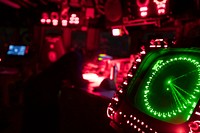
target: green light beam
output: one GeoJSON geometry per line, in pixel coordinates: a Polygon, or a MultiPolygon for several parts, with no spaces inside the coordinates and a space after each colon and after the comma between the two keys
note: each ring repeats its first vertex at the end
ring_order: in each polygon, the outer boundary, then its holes
{"type": "Polygon", "coordinates": [[[178,99],[181,99],[186,105],[187,103],[187,101],[181,93],[174,87],[175,89],[174,90],[176,94],[177,92],[177,94],[180,98],[178,99]]]}
{"type": "Polygon", "coordinates": [[[196,69],[192,71],[185,74],[179,76],[173,79],[172,81],[174,81],[185,76],[194,72],[198,70],[199,69],[196,69]]]}
{"type": "Polygon", "coordinates": [[[175,100],[176,103],[177,101],[177,106],[180,107],[182,107],[182,105],[175,91],[175,90],[174,86],[170,84],[170,85],[172,89],[172,94],[175,100]]]}
{"type": "Polygon", "coordinates": [[[172,85],[174,86],[179,90],[183,92],[189,96],[191,96],[191,94],[185,91],[185,90],[174,84],[172,85]]]}

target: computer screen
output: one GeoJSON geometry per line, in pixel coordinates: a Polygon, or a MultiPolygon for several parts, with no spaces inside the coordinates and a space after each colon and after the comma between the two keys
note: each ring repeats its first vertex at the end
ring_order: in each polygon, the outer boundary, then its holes
{"type": "Polygon", "coordinates": [[[20,56],[24,56],[26,53],[26,46],[24,45],[15,45],[11,44],[13,45],[9,45],[7,53],[7,55],[20,56]]]}

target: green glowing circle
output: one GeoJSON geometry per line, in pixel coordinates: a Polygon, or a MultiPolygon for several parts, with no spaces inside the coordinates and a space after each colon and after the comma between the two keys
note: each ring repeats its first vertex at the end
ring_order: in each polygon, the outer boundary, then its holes
{"type": "Polygon", "coordinates": [[[150,71],[150,73],[148,76],[144,86],[143,92],[144,100],[143,98],[144,105],[149,114],[162,119],[175,117],[176,116],[184,111],[187,112],[186,115],[189,116],[191,115],[192,111],[196,105],[198,100],[197,101],[200,91],[200,87],[199,89],[200,81],[200,63],[194,59],[187,57],[172,57],[165,60],[161,60],[157,61],[157,62],[150,71]]]}

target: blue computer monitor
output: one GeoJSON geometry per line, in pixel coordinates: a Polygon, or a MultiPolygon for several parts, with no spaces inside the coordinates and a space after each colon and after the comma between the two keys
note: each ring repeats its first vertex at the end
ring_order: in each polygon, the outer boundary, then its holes
{"type": "Polygon", "coordinates": [[[7,53],[7,55],[20,56],[24,56],[26,53],[26,46],[24,45],[16,45],[10,44],[12,45],[9,45],[7,53]]]}

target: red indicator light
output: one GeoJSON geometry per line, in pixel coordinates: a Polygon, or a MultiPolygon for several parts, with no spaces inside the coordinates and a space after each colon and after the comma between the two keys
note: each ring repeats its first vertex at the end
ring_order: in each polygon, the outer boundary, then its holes
{"type": "Polygon", "coordinates": [[[148,10],[149,0],[142,1],[144,0],[140,1],[142,0],[138,0],[136,1],[138,8],[139,6],[140,16],[142,17],[146,17],[148,14],[148,10]]]}
{"type": "Polygon", "coordinates": [[[55,19],[53,20],[52,21],[53,26],[57,26],[58,24],[58,20],[55,19]]]}
{"type": "Polygon", "coordinates": [[[166,13],[165,9],[166,11],[166,4],[167,0],[154,0],[154,4],[155,2],[157,6],[157,11],[158,15],[161,15],[166,13]]]}
{"type": "Polygon", "coordinates": [[[51,51],[48,53],[49,62],[50,61],[51,62],[55,62],[57,60],[57,56],[55,52],[51,51]]]}
{"type": "Polygon", "coordinates": [[[62,26],[67,26],[67,20],[62,20],[62,26]]]}
{"type": "Polygon", "coordinates": [[[141,17],[146,17],[147,16],[147,12],[142,12],[140,13],[141,17]]]}
{"type": "Polygon", "coordinates": [[[121,29],[117,29],[119,28],[115,29],[112,29],[112,35],[115,36],[121,36],[122,34],[122,33],[121,29]]]}
{"type": "Polygon", "coordinates": [[[51,23],[51,19],[46,19],[46,23],[49,24],[51,23]]]}
{"type": "Polygon", "coordinates": [[[41,19],[40,21],[43,25],[45,23],[45,19],[41,19]]]}
{"type": "Polygon", "coordinates": [[[54,44],[50,44],[50,48],[53,49],[54,49],[54,44]]]}
{"type": "Polygon", "coordinates": [[[147,11],[149,9],[146,7],[140,7],[140,11],[143,12],[143,11],[147,11]]]}
{"type": "Polygon", "coordinates": [[[71,24],[79,24],[79,17],[75,14],[71,14],[69,22],[71,24]]]}

